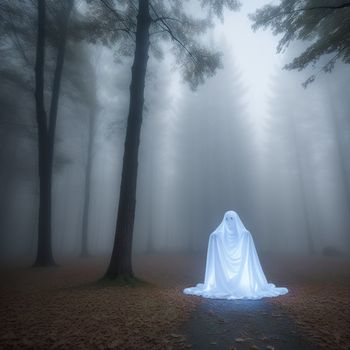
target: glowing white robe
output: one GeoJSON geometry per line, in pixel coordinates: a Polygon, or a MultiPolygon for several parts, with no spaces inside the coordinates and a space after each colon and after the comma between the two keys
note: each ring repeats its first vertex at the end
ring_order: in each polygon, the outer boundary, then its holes
{"type": "Polygon", "coordinates": [[[244,226],[236,212],[232,211],[225,212],[223,221],[214,232],[210,235],[209,240],[204,284],[200,283],[193,287],[184,289],[184,293],[200,296],[207,298],[224,299],[259,299],[265,297],[272,297],[288,293],[288,288],[278,288],[273,283],[268,283],[261,266],[259,260],[251,234],[244,226]]]}

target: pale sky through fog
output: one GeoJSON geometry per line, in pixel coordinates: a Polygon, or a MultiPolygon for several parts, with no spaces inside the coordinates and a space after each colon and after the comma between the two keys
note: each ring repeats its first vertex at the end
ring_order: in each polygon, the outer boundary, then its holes
{"type": "Polygon", "coordinates": [[[259,120],[268,114],[268,108],[269,90],[271,78],[275,70],[281,66],[281,62],[282,54],[277,54],[276,50],[278,38],[273,35],[270,30],[259,30],[255,32],[251,29],[252,22],[247,15],[256,11],[256,9],[272,2],[267,0],[252,0],[248,1],[242,1],[242,6],[239,12],[226,12],[224,23],[217,26],[216,31],[216,36],[218,39],[224,37],[227,46],[231,48],[234,58],[241,73],[242,82],[246,89],[246,94],[245,98],[248,111],[255,119],[259,126],[259,120]]]}

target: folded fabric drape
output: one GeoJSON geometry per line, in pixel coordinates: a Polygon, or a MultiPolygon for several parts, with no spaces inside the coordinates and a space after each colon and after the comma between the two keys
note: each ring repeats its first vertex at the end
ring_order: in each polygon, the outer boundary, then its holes
{"type": "Polygon", "coordinates": [[[259,299],[265,297],[272,297],[282,295],[288,292],[288,288],[278,288],[273,283],[268,283],[261,266],[251,233],[245,228],[237,213],[233,211],[229,211],[225,213],[223,220],[214,232],[210,234],[207,255],[205,277],[204,283],[200,283],[193,287],[184,289],[183,293],[201,296],[206,298],[227,299],[259,299]]]}

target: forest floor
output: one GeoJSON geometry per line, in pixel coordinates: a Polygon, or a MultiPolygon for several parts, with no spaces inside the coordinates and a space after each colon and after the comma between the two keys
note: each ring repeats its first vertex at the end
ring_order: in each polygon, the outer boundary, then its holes
{"type": "Polygon", "coordinates": [[[135,257],[134,262],[136,275],[147,282],[126,286],[99,280],[106,268],[107,260],[97,258],[63,261],[57,267],[43,268],[0,268],[0,349],[202,349],[296,349],[350,349],[350,260],[341,257],[261,256],[262,266],[269,281],[289,289],[288,295],[256,301],[229,301],[211,300],[183,295],[182,289],[200,282],[204,276],[205,256],[151,255],[135,257]]]}

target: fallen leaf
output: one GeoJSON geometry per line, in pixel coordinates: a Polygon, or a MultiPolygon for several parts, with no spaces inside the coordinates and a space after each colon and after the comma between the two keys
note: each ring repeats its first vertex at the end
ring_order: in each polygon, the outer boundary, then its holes
{"type": "Polygon", "coordinates": [[[235,341],[239,343],[241,343],[245,341],[245,339],[241,338],[235,338],[235,341]]]}

